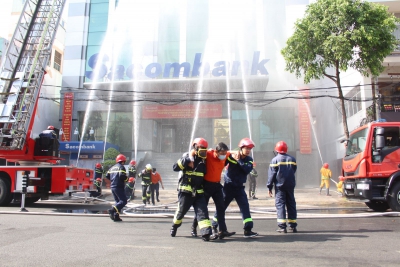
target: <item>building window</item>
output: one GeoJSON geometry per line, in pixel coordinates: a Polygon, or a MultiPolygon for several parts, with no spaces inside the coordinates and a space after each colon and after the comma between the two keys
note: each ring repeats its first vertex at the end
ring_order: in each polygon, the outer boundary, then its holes
{"type": "Polygon", "coordinates": [[[54,68],[60,72],[61,72],[61,63],[62,57],[61,53],[60,53],[57,51],[55,51],[54,56],[54,68]]]}
{"type": "MultiPolygon", "coordinates": [[[[347,118],[349,118],[359,112],[362,108],[362,102],[360,86],[359,85],[355,87],[349,92],[344,96],[345,100],[345,107],[347,118]]],[[[341,104],[339,100],[336,104],[337,110],[338,110],[337,115],[338,115],[339,123],[343,122],[342,121],[341,104]]]]}

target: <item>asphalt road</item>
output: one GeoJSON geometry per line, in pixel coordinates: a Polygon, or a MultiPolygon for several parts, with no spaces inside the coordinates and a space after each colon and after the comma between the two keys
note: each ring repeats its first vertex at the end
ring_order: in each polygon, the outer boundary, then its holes
{"type": "Polygon", "coordinates": [[[254,218],[254,231],[260,232],[259,238],[243,239],[242,220],[227,220],[228,230],[238,232],[231,238],[207,242],[190,236],[190,219],[186,219],[174,239],[169,234],[172,218],[140,218],[123,216],[123,222],[112,222],[106,214],[65,213],[64,216],[55,215],[52,207],[47,207],[44,214],[35,214],[37,210],[30,209],[30,213],[12,213],[12,205],[9,211],[0,212],[0,266],[214,266],[368,266],[400,266],[400,217],[382,217],[340,218],[334,217],[323,219],[298,219],[298,233],[280,234],[276,232],[276,220],[272,218],[254,218]]]}

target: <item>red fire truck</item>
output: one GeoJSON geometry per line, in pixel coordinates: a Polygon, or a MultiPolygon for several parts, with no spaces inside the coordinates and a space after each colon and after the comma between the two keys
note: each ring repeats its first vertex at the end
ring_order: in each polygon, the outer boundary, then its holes
{"type": "Polygon", "coordinates": [[[52,46],[66,0],[32,0],[26,1],[13,36],[7,49],[2,59],[0,82],[0,158],[7,160],[7,166],[0,166],[0,205],[8,205],[12,199],[16,199],[25,193],[25,203],[32,203],[40,199],[47,199],[51,195],[57,195],[76,191],[93,190],[93,170],[78,168],[71,166],[55,165],[60,161],[58,147],[57,130],[48,134],[41,134],[38,138],[32,139],[32,128],[38,102],[38,98],[46,67],[50,57],[52,46]]]}
{"type": "Polygon", "coordinates": [[[354,199],[364,201],[367,206],[376,211],[384,211],[390,208],[394,211],[400,211],[400,122],[372,122],[361,127],[351,132],[349,140],[345,140],[347,143],[346,154],[342,162],[342,175],[345,183],[343,183],[345,196],[349,199],[354,199]]]}

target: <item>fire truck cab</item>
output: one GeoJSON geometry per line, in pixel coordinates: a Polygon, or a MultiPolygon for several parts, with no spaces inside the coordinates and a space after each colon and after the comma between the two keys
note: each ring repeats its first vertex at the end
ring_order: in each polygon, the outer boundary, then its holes
{"type": "Polygon", "coordinates": [[[400,122],[372,122],[357,129],[351,132],[349,140],[347,140],[346,154],[342,162],[342,176],[344,180],[344,193],[347,198],[362,201],[370,208],[376,211],[384,211],[390,208],[394,211],[400,211],[400,122]]]}

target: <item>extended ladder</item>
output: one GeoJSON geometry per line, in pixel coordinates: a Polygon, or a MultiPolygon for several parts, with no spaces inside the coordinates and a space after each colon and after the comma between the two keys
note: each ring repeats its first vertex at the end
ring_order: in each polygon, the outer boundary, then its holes
{"type": "Polygon", "coordinates": [[[33,114],[38,97],[41,85],[47,64],[51,55],[52,47],[58,26],[60,22],[63,9],[66,0],[26,0],[25,4],[12,38],[5,54],[2,60],[0,79],[0,150],[12,150],[23,149],[26,140],[33,124],[33,114]]]}

